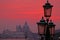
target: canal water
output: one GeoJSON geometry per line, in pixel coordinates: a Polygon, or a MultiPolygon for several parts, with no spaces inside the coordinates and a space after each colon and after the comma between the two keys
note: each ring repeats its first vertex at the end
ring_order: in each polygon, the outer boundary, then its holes
{"type": "Polygon", "coordinates": [[[30,38],[24,39],[10,39],[6,38],[8,39],[0,39],[1,40],[39,40],[37,39],[30,38]]]}
{"type": "Polygon", "coordinates": [[[1,40],[26,40],[24,39],[0,39],[1,40]]]}

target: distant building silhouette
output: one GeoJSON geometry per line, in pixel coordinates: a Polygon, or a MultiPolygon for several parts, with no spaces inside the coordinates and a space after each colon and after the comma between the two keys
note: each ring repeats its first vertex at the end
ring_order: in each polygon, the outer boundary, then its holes
{"type": "Polygon", "coordinates": [[[22,32],[22,30],[21,25],[17,25],[16,28],[17,33],[18,32],[22,32]]]}
{"type": "MultiPolygon", "coordinates": [[[[38,33],[35,33],[31,32],[29,26],[27,22],[25,22],[22,28],[21,25],[17,25],[16,27],[16,31],[11,31],[8,29],[3,30],[2,34],[1,32],[0,34],[0,38],[25,38],[29,40],[33,40],[31,39],[35,40],[39,40],[40,37],[39,37],[38,33]]],[[[59,39],[57,38],[60,37],[60,30],[57,30],[55,33],[55,38],[54,36],[55,40],[59,39]]]]}
{"type": "Polygon", "coordinates": [[[25,22],[25,24],[23,26],[23,32],[27,33],[31,31],[30,30],[27,22],[25,22]]]}
{"type": "Polygon", "coordinates": [[[16,27],[16,31],[10,31],[9,29],[3,30],[3,32],[4,33],[0,34],[0,38],[27,38],[28,40],[32,39],[36,40],[38,38],[38,34],[34,33],[31,32],[29,26],[27,22],[25,22],[22,28],[21,25],[17,25],[16,27]]]}

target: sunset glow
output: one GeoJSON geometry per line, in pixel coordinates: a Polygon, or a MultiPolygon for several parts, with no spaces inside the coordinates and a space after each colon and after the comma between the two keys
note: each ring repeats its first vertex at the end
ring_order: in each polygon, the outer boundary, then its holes
{"type": "MultiPolygon", "coordinates": [[[[32,32],[37,32],[37,24],[36,23],[40,21],[41,17],[44,16],[44,14],[43,16],[44,11],[42,6],[46,3],[46,0],[0,0],[0,33],[3,29],[7,29],[7,28],[11,30],[15,30],[15,26],[19,24],[21,24],[23,26],[26,20],[29,25],[32,32]]],[[[56,29],[60,29],[60,10],[59,12],[60,8],[60,4],[59,6],[60,2],[60,0],[50,0],[50,2],[53,6],[52,15],[51,19],[53,20],[56,25],[56,29]]]]}

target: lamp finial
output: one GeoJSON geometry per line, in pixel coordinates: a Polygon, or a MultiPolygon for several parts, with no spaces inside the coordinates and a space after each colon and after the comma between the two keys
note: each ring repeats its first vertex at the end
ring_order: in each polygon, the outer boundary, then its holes
{"type": "Polygon", "coordinates": [[[47,0],[47,4],[48,2],[48,0],[47,0]]]}
{"type": "Polygon", "coordinates": [[[52,22],[52,20],[49,21],[52,22]]]}

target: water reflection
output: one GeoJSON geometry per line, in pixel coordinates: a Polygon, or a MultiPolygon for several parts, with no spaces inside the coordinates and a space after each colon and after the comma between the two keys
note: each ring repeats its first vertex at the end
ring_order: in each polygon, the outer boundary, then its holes
{"type": "Polygon", "coordinates": [[[38,40],[40,39],[29,38],[25,39],[23,38],[24,39],[17,38],[19,39],[15,38],[11,39],[7,38],[8,39],[0,39],[1,40],[38,40]]]}

